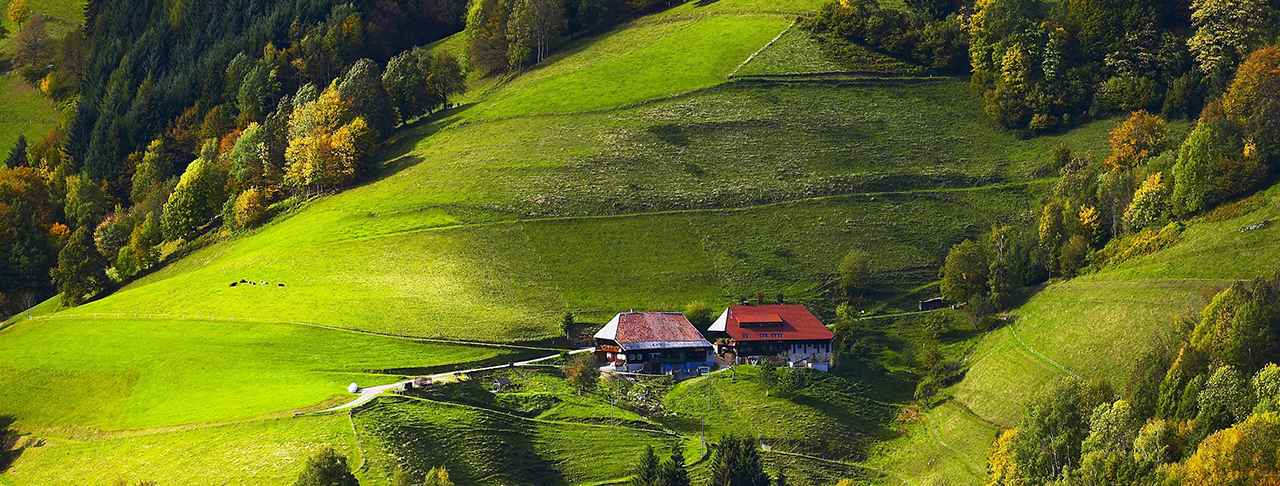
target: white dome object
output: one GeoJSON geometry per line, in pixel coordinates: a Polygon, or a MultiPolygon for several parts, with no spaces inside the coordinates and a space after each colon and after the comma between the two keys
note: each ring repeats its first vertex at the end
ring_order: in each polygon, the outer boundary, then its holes
{"type": "Polygon", "coordinates": [[[347,389],[348,389],[349,393],[355,393],[359,390],[359,386],[354,382],[353,382],[348,385],[347,389]]]}

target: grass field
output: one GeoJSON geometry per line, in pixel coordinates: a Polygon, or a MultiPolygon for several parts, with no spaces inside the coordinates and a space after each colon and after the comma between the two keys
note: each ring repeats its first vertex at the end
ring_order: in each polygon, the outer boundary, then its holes
{"type": "Polygon", "coordinates": [[[134,429],[238,419],[315,406],[333,397],[346,395],[345,386],[353,381],[367,386],[389,382],[396,378],[367,372],[396,367],[421,367],[486,359],[499,354],[496,349],[433,344],[288,324],[130,319],[31,320],[0,332],[0,351],[6,358],[0,370],[0,403],[4,404],[1,414],[25,423],[105,429],[134,429]]]}
{"type": "MultiPolygon", "coordinates": [[[[57,124],[59,113],[54,103],[24,81],[14,72],[0,74],[0,131],[0,148],[6,155],[21,134],[25,136],[29,145],[38,140],[57,124]]],[[[28,2],[32,14],[44,15],[48,33],[51,39],[61,39],[69,30],[84,24],[83,0],[40,0],[28,2]]],[[[8,57],[14,50],[13,42],[19,27],[10,21],[7,15],[0,15],[0,24],[10,33],[0,40],[0,57],[8,57]]]]}
{"type": "Polygon", "coordinates": [[[0,146],[6,155],[17,139],[19,135],[25,136],[29,146],[40,139],[57,124],[58,113],[52,101],[45,97],[36,89],[26,84],[16,73],[11,72],[0,76],[0,114],[0,146]]]}
{"type": "Polygon", "coordinates": [[[986,480],[986,460],[991,442],[999,431],[995,426],[984,422],[952,402],[944,402],[927,412],[920,421],[904,426],[906,434],[901,438],[878,444],[876,456],[866,465],[894,472],[892,476],[880,480],[881,484],[983,484],[986,480]]]}
{"type": "Polygon", "coordinates": [[[737,14],[733,15],[702,15],[689,18],[668,16],[634,22],[623,28],[574,46],[549,63],[532,69],[508,85],[499,93],[480,103],[471,118],[500,118],[522,115],[565,113],[599,110],[681,93],[718,84],[743,61],[786,28],[790,20],[778,15],[737,14]]]}
{"type": "MultiPolygon", "coordinates": [[[[367,439],[371,477],[389,477],[398,466],[420,476],[431,468],[443,465],[449,470],[451,479],[458,485],[487,484],[584,484],[624,478],[646,445],[654,445],[664,457],[669,444],[682,439],[661,432],[560,421],[526,418],[457,404],[409,399],[385,399],[356,413],[357,430],[367,439]]],[[[685,447],[691,462],[698,452],[685,447]]]]}
{"type": "Polygon", "coordinates": [[[876,252],[872,269],[896,285],[909,289],[931,282],[948,246],[1030,209],[1047,185],[1027,178],[1059,142],[1080,151],[1101,150],[1112,121],[1099,122],[1060,136],[1021,141],[989,126],[964,82],[945,81],[924,83],[736,84],[652,105],[600,114],[538,117],[451,125],[449,119],[421,128],[422,140],[403,142],[389,150],[387,174],[381,180],[315,202],[265,228],[211,246],[134,283],[109,298],[85,306],[85,312],[144,312],[308,320],[332,325],[417,335],[507,341],[551,336],[558,316],[567,310],[610,315],[620,309],[672,309],[694,300],[722,302],[758,292],[812,300],[824,291],[839,258],[852,247],[876,252]],[[227,287],[240,278],[286,283],[287,287],[227,287]],[[1004,186],[969,188],[1004,181],[1004,186]],[[774,137],[780,130],[796,136],[774,137]]]}
{"type": "MultiPolygon", "coordinates": [[[[970,366],[964,380],[947,391],[972,422],[1016,426],[1023,416],[1026,402],[1054,378],[1074,374],[1087,379],[1098,378],[1109,380],[1117,390],[1124,390],[1135,361],[1180,319],[1193,318],[1212,296],[1231,282],[1274,274],[1280,261],[1280,247],[1276,246],[1277,230],[1274,225],[1247,232],[1240,229],[1280,217],[1279,189],[1273,188],[1261,196],[1254,210],[1223,218],[1209,217],[1191,222],[1177,245],[1070,281],[1053,284],[1037,292],[1014,313],[1013,326],[1005,326],[987,335],[969,359],[970,366]]],[[[981,484],[982,478],[967,478],[960,469],[967,461],[960,455],[938,457],[937,471],[957,471],[942,476],[958,484],[981,484]]],[[[878,456],[889,464],[904,457],[916,463],[930,456],[921,450],[906,454],[893,448],[878,456]]],[[[995,437],[989,426],[971,427],[965,440],[989,443],[995,437]]],[[[911,434],[917,440],[926,440],[924,434],[911,434]]],[[[894,468],[907,472],[906,464],[894,468]]],[[[941,413],[935,408],[929,416],[941,413]]]]}
{"type": "Polygon", "coordinates": [[[4,475],[18,484],[61,485],[112,484],[119,479],[133,485],[142,481],[154,481],[159,485],[223,486],[292,484],[307,458],[323,447],[331,447],[348,456],[352,466],[359,466],[361,456],[347,415],[329,415],[308,417],[272,419],[223,425],[185,428],[163,432],[107,438],[83,442],[50,441],[44,446],[24,449],[4,475]]]}

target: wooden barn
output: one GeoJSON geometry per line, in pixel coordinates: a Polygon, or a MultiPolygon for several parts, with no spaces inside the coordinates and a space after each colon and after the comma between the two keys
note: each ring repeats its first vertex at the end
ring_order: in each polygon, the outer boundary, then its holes
{"type": "Polygon", "coordinates": [[[681,312],[628,312],[618,314],[594,335],[596,356],[601,363],[609,363],[620,371],[647,373],[693,372],[702,366],[710,366],[713,362],[712,346],[681,312]]]}

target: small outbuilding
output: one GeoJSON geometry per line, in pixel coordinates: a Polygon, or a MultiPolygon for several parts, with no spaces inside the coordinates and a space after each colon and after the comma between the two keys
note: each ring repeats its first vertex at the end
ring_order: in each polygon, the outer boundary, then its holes
{"type": "Polygon", "coordinates": [[[492,381],[496,392],[500,392],[511,385],[512,385],[512,381],[510,379],[503,377],[497,377],[492,381]]]}
{"type": "Polygon", "coordinates": [[[926,311],[946,308],[947,306],[946,302],[940,297],[921,301],[919,301],[919,311],[926,311]]]}

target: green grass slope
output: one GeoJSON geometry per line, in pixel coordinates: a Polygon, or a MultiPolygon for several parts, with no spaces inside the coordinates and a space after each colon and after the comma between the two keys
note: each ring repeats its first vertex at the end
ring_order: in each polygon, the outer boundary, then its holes
{"type": "Polygon", "coordinates": [[[597,114],[527,118],[418,128],[424,138],[392,147],[385,178],[308,205],[296,214],[251,234],[208,247],[85,308],[82,312],[148,312],[307,320],[333,325],[406,334],[500,341],[543,338],[554,333],[556,318],[566,310],[609,314],[623,308],[672,309],[694,300],[721,302],[758,292],[812,298],[828,281],[840,256],[853,247],[877,253],[872,269],[908,289],[931,281],[948,245],[1029,209],[1047,187],[1027,176],[1058,142],[1085,151],[1101,147],[1111,122],[1099,122],[1064,135],[1021,142],[991,127],[962,81],[918,84],[737,84],[651,105],[597,114]],[[287,287],[227,287],[240,278],[286,283],[287,287]],[[997,187],[969,187],[986,183],[1007,183],[997,187]]]}
{"type": "Polygon", "coordinates": [[[52,101],[45,97],[36,89],[26,84],[15,72],[0,75],[0,145],[6,155],[20,135],[25,136],[29,145],[39,140],[57,124],[58,112],[52,101]]]}
{"type": "MultiPolygon", "coordinates": [[[[54,103],[40,93],[38,89],[31,87],[14,72],[0,74],[0,149],[6,154],[16,141],[19,135],[25,136],[29,144],[33,143],[43,137],[48,131],[56,126],[59,117],[58,110],[54,103]]],[[[61,39],[66,33],[84,23],[84,0],[40,0],[28,2],[32,14],[44,16],[47,30],[51,39],[61,39]]],[[[9,20],[7,10],[0,15],[0,23],[10,34],[0,40],[0,57],[8,57],[12,54],[18,26],[9,20]]]]}
{"type": "Polygon", "coordinates": [[[163,485],[177,484],[194,486],[285,485],[293,483],[307,458],[323,447],[332,447],[349,457],[353,466],[360,465],[361,453],[348,418],[345,414],[324,416],[276,419],[212,426],[186,428],[136,435],[125,435],[81,442],[49,441],[44,446],[25,448],[0,478],[24,485],[57,485],[114,484],[118,479],[133,485],[144,480],[163,485]]]}
{"type": "Polygon", "coordinates": [[[126,319],[62,319],[24,322],[0,332],[0,353],[7,357],[0,367],[0,414],[24,423],[109,429],[135,429],[245,418],[313,406],[336,396],[348,396],[344,389],[349,382],[372,385],[390,382],[396,378],[367,371],[398,367],[421,367],[481,360],[500,354],[496,349],[434,344],[298,325],[236,322],[126,319]]]}
{"type": "MultiPolygon", "coordinates": [[[[653,445],[661,451],[680,438],[659,431],[541,419],[532,419],[458,404],[402,398],[381,400],[376,404],[362,409],[355,415],[357,430],[367,439],[371,470],[380,472],[374,476],[389,477],[398,466],[420,476],[433,467],[444,465],[455,483],[460,485],[487,484],[517,485],[537,482],[548,485],[585,484],[625,478],[646,445],[653,445]]],[[[698,457],[695,449],[690,456],[691,461],[698,457]]]]}
{"type": "MultiPolygon", "coordinates": [[[[1026,402],[1057,376],[1108,379],[1119,391],[1124,389],[1135,361],[1154,343],[1157,336],[1171,328],[1180,319],[1193,318],[1215,293],[1236,280],[1245,280],[1274,274],[1280,261],[1280,228],[1273,224],[1257,230],[1243,231],[1245,227],[1280,218],[1280,189],[1274,187],[1242,207],[1253,208],[1237,212],[1223,211],[1192,221],[1176,245],[1067,282],[1053,284],[1040,291],[1014,312],[1014,324],[989,333],[968,360],[970,367],[963,381],[947,391],[956,403],[973,415],[965,440],[994,440],[992,424],[1012,428],[1022,418],[1026,402]]],[[[920,460],[928,454],[922,451],[884,455],[905,462],[920,460]]],[[[946,468],[958,468],[967,459],[952,453],[939,459],[946,468]]],[[[946,476],[962,484],[981,484],[981,478],[962,479],[963,475],[946,476]]]]}

